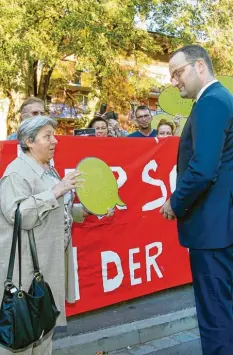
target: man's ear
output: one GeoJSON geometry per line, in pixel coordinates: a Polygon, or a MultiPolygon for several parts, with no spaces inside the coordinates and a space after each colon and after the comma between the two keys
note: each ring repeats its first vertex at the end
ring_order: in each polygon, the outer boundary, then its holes
{"type": "Polygon", "coordinates": [[[201,74],[203,72],[206,66],[206,64],[203,59],[198,59],[196,62],[196,63],[198,66],[198,68],[201,74]]]}

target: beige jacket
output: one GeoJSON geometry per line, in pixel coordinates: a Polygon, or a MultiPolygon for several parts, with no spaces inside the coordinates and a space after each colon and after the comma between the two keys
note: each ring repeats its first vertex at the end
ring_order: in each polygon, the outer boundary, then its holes
{"type": "MultiPolygon", "coordinates": [[[[75,277],[75,273],[77,273],[77,259],[75,262],[75,258],[77,258],[77,253],[74,253],[72,243],[72,239],[65,252],[65,288],[66,292],[65,295],[66,301],[69,303],[75,303],[77,299],[76,298],[76,294],[75,290],[76,290],[75,284],[77,277],[75,277]]],[[[80,204],[74,204],[72,209],[73,221],[79,223],[83,222],[84,219],[82,205],[80,204]]]]}
{"type": "MultiPolygon", "coordinates": [[[[25,154],[20,154],[22,155],[9,164],[0,182],[0,300],[1,302],[3,291],[3,285],[6,278],[8,264],[13,233],[14,217],[17,203],[21,203],[20,208],[22,219],[22,277],[24,290],[28,291],[30,285],[33,277],[33,268],[28,240],[28,230],[34,229],[37,250],[40,267],[45,279],[51,287],[57,307],[61,312],[56,325],[66,325],[65,308],[65,285],[64,232],[64,202],[63,198],[56,199],[52,191],[55,182],[47,177],[43,170],[35,161],[25,154]]],[[[14,281],[18,286],[18,264],[16,259],[14,273],[14,281]]],[[[66,253],[68,261],[72,253],[71,244],[66,253]]],[[[74,287],[71,281],[72,277],[67,270],[67,274],[70,278],[70,285],[74,287]]],[[[76,217],[76,219],[81,219],[81,217],[76,217]]]]}

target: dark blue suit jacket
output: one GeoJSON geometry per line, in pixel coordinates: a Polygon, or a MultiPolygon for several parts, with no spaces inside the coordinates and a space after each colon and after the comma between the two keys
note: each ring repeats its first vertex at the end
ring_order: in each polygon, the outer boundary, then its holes
{"type": "Polygon", "coordinates": [[[194,106],[181,135],[178,157],[177,168],[178,175],[176,189],[171,197],[171,206],[177,217],[179,238],[181,245],[191,248],[204,249],[208,249],[223,248],[233,244],[233,96],[218,81],[209,86],[204,92],[194,106]]]}

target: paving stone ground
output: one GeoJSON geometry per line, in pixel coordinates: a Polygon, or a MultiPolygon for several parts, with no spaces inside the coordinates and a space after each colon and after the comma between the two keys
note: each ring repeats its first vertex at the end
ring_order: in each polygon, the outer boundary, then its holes
{"type": "Polygon", "coordinates": [[[155,340],[148,343],[142,344],[138,346],[133,347],[129,347],[116,352],[111,352],[107,355],[188,355],[202,355],[199,333],[199,330],[196,328],[191,330],[171,335],[171,336],[155,340]]]}

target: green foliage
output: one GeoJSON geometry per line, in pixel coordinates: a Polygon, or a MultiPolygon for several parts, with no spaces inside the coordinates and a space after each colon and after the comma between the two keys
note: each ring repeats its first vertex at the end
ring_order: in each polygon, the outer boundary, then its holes
{"type": "Polygon", "coordinates": [[[35,68],[39,74],[43,74],[55,65],[58,59],[62,59],[68,55],[73,54],[80,58],[79,67],[88,69],[94,74],[99,85],[102,77],[109,74],[113,63],[119,54],[130,54],[139,51],[152,51],[155,47],[152,38],[144,31],[136,29],[134,25],[135,15],[141,11],[146,14],[150,8],[150,1],[139,2],[131,0],[122,1],[118,0],[102,1],[76,0],[72,1],[66,0],[12,0],[0,0],[0,71],[3,88],[22,85],[30,94],[33,86],[35,68]]]}
{"type": "Polygon", "coordinates": [[[159,85],[154,80],[148,79],[143,67],[151,62],[151,58],[155,58],[155,54],[163,53],[164,47],[170,51],[186,43],[202,43],[208,50],[213,59],[216,74],[221,75],[225,74],[233,75],[232,59],[233,55],[233,29],[230,15],[233,9],[233,0],[189,0],[100,0],[96,1],[82,0],[0,0],[0,68],[1,88],[4,94],[10,97],[11,101],[12,119],[14,119],[22,99],[30,95],[35,95],[46,99],[47,94],[51,95],[60,88],[64,88],[74,77],[77,70],[81,70],[88,74],[92,90],[89,98],[98,97],[99,103],[108,102],[112,108],[122,112],[127,112],[131,102],[137,98],[144,99],[152,87],[159,85]],[[135,18],[146,20],[151,19],[151,30],[159,32],[160,36],[152,35],[146,31],[135,26],[135,18]],[[76,64],[63,61],[70,55],[74,56],[76,64]]]}
{"type": "Polygon", "coordinates": [[[158,31],[165,34],[171,38],[171,51],[176,48],[182,45],[192,43],[199,43],[206,47],[212,57],[216,74],[221,75],[233,75],[233,68],[232,64],[233,52],[233,29],[231,16],[233,8],[233,0],[192,0],[188,1],[184,0],[163,0],[157,5],[153,14],[151,14],[151,29],[158,31]]]}
{"type": "Polygon", "coordinates": [[[46,100],[48,89],[50,95],[56,89],[64,87],[71,80],[76,70],[84,70],[90,74],[93,89],[92,96],[97,95],[100,99],[113,101],[114,96],[119,98],[116,105],[126,107],[125,99],[129,101],[137,94],[143,95],[150,90],[152,83],[138,77],[138,65],[149,57],[153,57],[156,52],[162,52],[161,45],[146,31],[135,27],[135,18],[146,18],[160,0],[101,0],[97,1],[83,0],[0,0],[0,65],[1,89],[11,98],[13,111],[12,118],[18,110],[21,99],[31,95],[39,96],[46,100]],[[132,68],[124,68],[119,62],[118,58],[125,58],[133,56],[137,64],[137,68],[134,73],[135,80],[128,79],[132,68]],[[66,57],[72,55],[78,60],[76,68],[72,68],[62,62],[66,57]],[[117,83],[120,91],[113,90],[112,82],[117,83]],[[20,101],[15,99],[15,94],[20,92],[20,101]]]}

